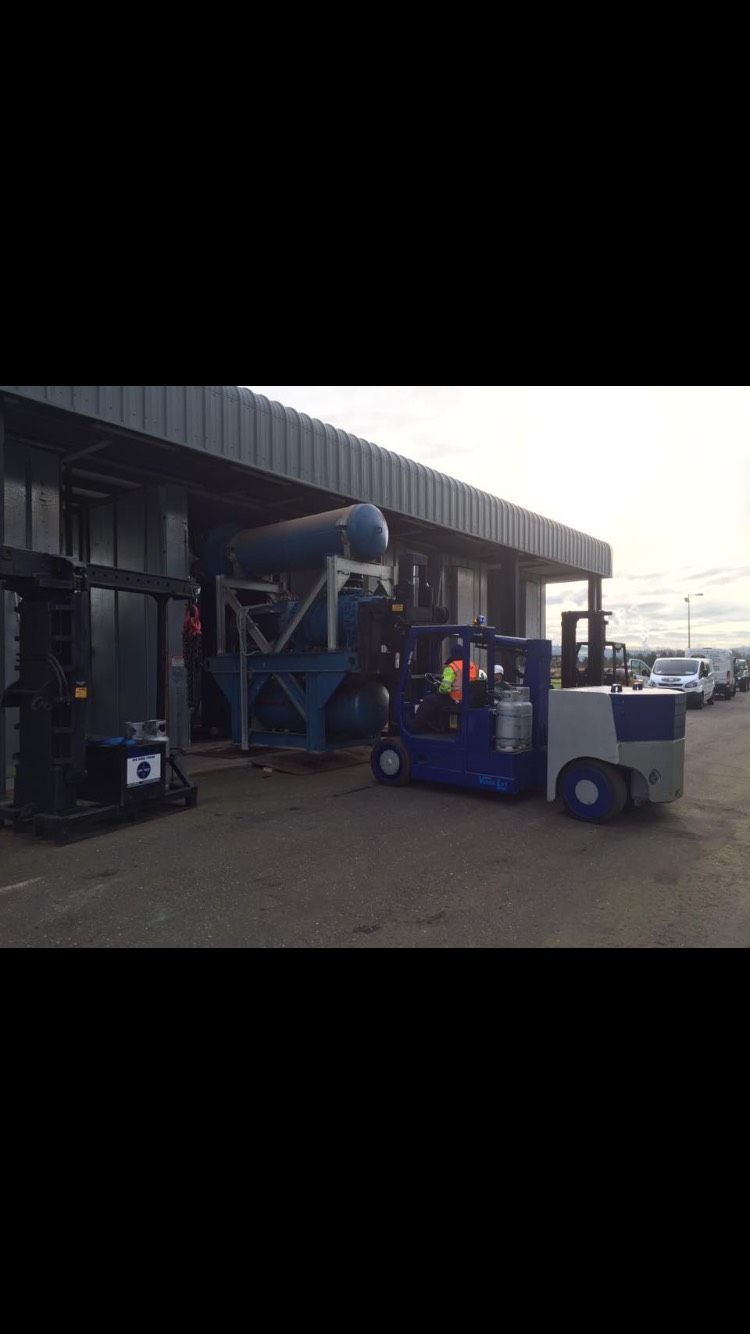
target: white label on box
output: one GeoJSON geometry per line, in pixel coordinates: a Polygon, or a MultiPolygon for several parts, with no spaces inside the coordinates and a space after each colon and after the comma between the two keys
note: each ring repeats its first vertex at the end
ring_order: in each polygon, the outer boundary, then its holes
{"type": "Polygon", "coordinates": [[[152,782],[161,780],[161,754],[155,753],[127,759],[127,786],[140,786],[152,782]]]}

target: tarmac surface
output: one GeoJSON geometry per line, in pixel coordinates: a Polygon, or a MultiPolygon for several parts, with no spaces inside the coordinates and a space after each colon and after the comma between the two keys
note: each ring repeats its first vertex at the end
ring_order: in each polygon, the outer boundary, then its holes
{"type": "Polygon", "coordinates": [[[749,947],[750,939],[750,694],[739,695],[687,715],[685,797],[670,805],[629,809],[611,825],[593,826],[573,820],[541,794],[512,799],[427,785],[390,789],[376,784],[366,763],[316,775],[266,774],[246,762],[201,775],[197,809],[178,809],[59,848],[0,829],[0,945],[7,947],[350,947],[749,947]]]}

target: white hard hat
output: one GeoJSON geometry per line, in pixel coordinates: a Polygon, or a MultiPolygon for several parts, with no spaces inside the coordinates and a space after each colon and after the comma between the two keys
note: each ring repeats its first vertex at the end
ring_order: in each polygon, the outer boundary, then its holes
{"type": "Polygon", "coordinates": [[[504,675],[504,670],[501,664],[496,664],[494,668],[494,675],[504,675]]]}

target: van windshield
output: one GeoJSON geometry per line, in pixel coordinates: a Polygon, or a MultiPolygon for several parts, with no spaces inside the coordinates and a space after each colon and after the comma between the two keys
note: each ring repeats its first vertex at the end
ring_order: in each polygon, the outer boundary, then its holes
{"type": "Polygon", "coordinates": [[[680,676],[697,674],[701,663],[696,659],[657,659],[654,664],[653,672],[658,675],[669,675],[680,676]]]}

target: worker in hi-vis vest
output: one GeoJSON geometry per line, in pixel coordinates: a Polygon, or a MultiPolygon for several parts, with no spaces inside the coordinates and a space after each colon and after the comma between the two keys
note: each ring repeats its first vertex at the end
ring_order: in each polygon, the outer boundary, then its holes
{"type": "MultiPolygon", "coordinates": [[[[446,731],[445,717],[450,710],[451,702],[460,703],[462,699],[463,675],[463,664],[461,659],[450,656],[445,661],[443,672],[436,692],[425,695],[420,704],[411,725],[414,732],[424,732],[429,730],[446,731]]],[[[479,674],[476,665],[471,661],[469,672],[471,682],[477,681],[479,674]]]]}
{"type": "MultiPolygon", "coordinates": [[[[449,658],[445,664],[439,689],[439,694],[449,694],[454,701],[460,702],[462,698],[463,663],[461,659],[449,658]]],[[[472,660],[469,670],[470,680],[474,682],[478,677],[478,669],[472,660]]]]}

